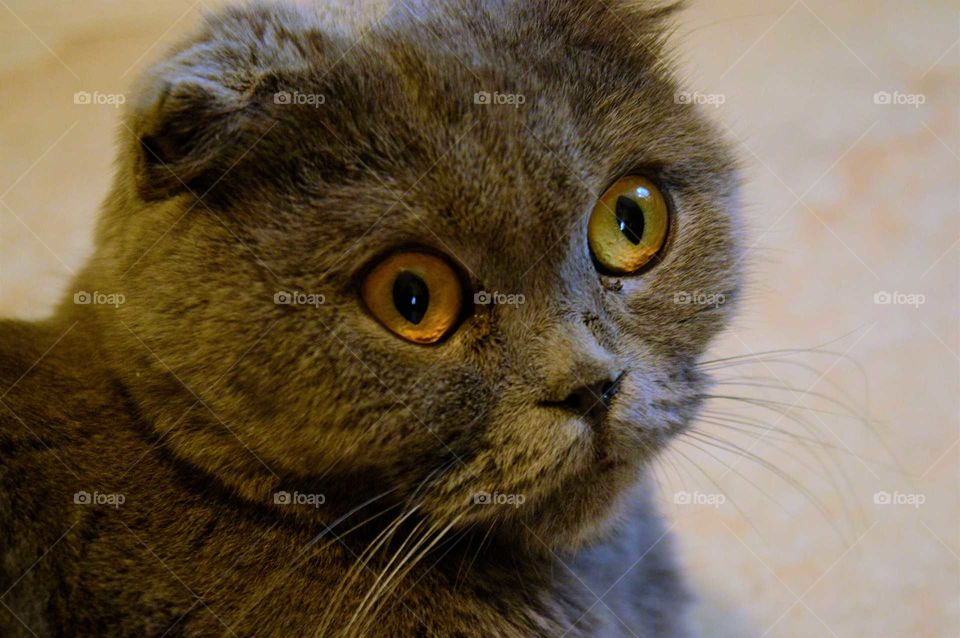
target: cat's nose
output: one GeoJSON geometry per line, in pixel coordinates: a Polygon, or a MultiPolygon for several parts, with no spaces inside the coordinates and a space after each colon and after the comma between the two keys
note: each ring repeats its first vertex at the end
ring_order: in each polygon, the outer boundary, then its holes
{"type": "Polygon", "coordinates": [[[562,409],[573,415],[585,418],[592,423],[599,425],[602,421],[618,393],[625,373],[616,356],[599,344],[589,330],[582,326],[567,326],[549,337],[549,352],[543,369],[543,394],[539,404],[543,407],[562,409]]]}
{"type": "Polygon", "coordinates": [[[562,408],[576,416],[582,417],[595,424],[602,422],[614,399],[619,391],[621,383],[626,373],[625,371],[615,376],[611,375],[606,375],[601,379],[585,382],[578,382],[567,392],[562,400],[550,400],[542,401],[541,405],[548,407],[562,408]]]}

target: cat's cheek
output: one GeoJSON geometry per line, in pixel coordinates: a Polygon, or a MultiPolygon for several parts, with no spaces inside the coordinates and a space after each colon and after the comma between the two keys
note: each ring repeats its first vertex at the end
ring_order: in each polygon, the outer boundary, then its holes
{"type": "Polygon", "coordinates": [[[457,517],[464,522],[510,518],[522,514],[521,505],[528,509],[549,498],[568,481],[570,476],[588,474],[594,469],[595,451],[590,428],[581,419],[559,418],[547,410],[530,408],[520,411],[500,410],[497,418],[487,425],[482,450],[468,459],[465,465],[456,469],[428,499],[428,508],[437,515],[449,518],[457,517]]]}

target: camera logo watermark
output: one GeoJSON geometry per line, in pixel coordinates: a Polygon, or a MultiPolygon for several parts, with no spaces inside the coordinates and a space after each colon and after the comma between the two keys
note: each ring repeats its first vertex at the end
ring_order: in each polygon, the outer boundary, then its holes
{"type": "Polygon", "coordinates": [[[879,506],[894,505],[902,505],[914,507],[916,510],[926,502],[926,495],[919,493],[902,493],[898,491],[889,492],[885,491],[879,491],[874,494],[873,499],[874,504],[879,506]]]}
{"type": "Polygon", "coordinates": [[[95,492],[91,493],[84,491],[78,491],[73,496],[73,503],[79,505],[105,505],[117,509],[125,503],[125,495],[117,493],[105,493],[95,492]]]}
{"type": "Polygon", "coordinates": [[[87,91],[80,91],[73,94],[73,104],[80,105],[109,106],[117,108],[126,103],[126,96],[121,93],[112,94],[110,93],[102,93],[98,91],[91,92],[87,91]]]}
{"type": "Polygon", "coordinates": [[[878,291],[873,295],[874,304],[879,305],[905,305],[917,308],[925,303],[925,295],[918,293],[904,293],[896,291],[878,291]]]}
{"type": "Polygon", "coordinates": [[[697,491],[692,492],[684,491],[679,491],[674,494],[673,502],[677,505],[688,506],[692,505],[699,506],[706,506],[718,508],[725,504],[727,500],[725,494],[715,493],[704,493],[697,491]]]}
{"type": "Polygon", "coordinates": [[[521,305],[525,303],[525,296],[522,294],[507,294],[496,291],[492,292],[480,291],[474,294],[474,303],[477,305],[521,305]]]}
{"type": "Polygon", "coordinates": [[[474,94],[474,104],[481,105],[512,106],[518,109],[526,102],[526,96],[522,94],[504,93],[496,92],[481,91],[474,94]]]}
{"type": "Polygon", "coordinates": [[[678,104],[691,104],[709,106],[718,108],[727,102],[725,94],[711,94],[696,92],[681,91],[674,94],[674,101],[678,104]]]}
{"type": "Polygon", "coordinates": [[[722,293],[709,293],[698,291],[679,291],[674,294],[674,303],[680,305],[694,305],[718,307],[722,305],[726,302],[726,296],[722,293]]]}
{"type": "Polygon", "coordinates": [[[473,503],[476,505],[507,505],[515,507],[519,507],[525,503],[525,496],[522,494],[507,494],[496,492],[478,492],[473,495],[473,503]]]}
{"type": "Polygon", "coordinates": [[[83,291],[79,291],[74,294],[73,298],[76,305],[108,305],[118,307],[125,303],[125,296],[120,293],[105,293],[97,291],[91,292],[83,291]]]}
{"type": "Polygon", "coordinates": [[[874,104],[881,105],[906,105],[918,108],[926,102],[926,96],[920,93],[914,94],[908,93],[904,93],[898,90],[892,92],[886,91],[879,91],[874,94],[873,99],[874,104]]]}
{"type": "Polygon", "coordinates": [[[325,303],[325,296],[321,294],[305,293],[297,291],[279,291],[274,294],[274,303],[277,305],[284,305],[307,306],[319,307],[325,303]]]}
{"type": "Polygon", "coordinates": [[[302,493],[295,491],[292,493],[284,491],[279,491],[273,494],[273,503],[280,505],[289,505],[308,506],[318,508],[326,502],[325,494],[314,494],[302,493]]]}
{"type": "Polygon", "coordinates": [[[326,103],[326,96],[322,94],[302,93],[298,91],[289,92],[287,91],[280,91],[274,94],[274,103],[280,105],[304,105],[318,108],[326,103]]]}

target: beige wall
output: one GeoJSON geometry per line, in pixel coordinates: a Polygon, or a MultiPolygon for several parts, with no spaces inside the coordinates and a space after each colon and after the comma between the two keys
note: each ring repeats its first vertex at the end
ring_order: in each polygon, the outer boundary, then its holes
{"type": "MultiPolygon", "coordinates": [[[[724,384],[717,392],[764,398],[797,408],[786,418],[719,399],[710,409],[733,412],[778,428],[761,441],[706,422],[701,431],[755,452],[791,480],[730,452],[697,448],[702,442],[680,443],[658,466],[665,509],[678,532],[681,550],[703,600],[699,614],[712,636],[956,636],[960,630],[960,499],[958,291],[960,216],[960,120],[960,10],[949,1],[730,0],[697,3],[686,14],[677,39],[690,89],[720,106],[705,106],[724,125],[745,161],[751,293],[736,325],[716,348],[717,357],[829,343],[830,354],[805,353],[717,371],[722,378],[795,387],[798,392],[724,384]],[[922,294],[926,302],[918,307],[874,304],[878,290],[922,294]],[[868,424],[833,414],[839,409],[814,393],[830,392],[873,420],[868,424]],[[923,496],[922,506],[874,504],[879,491],[923,496]],[[877,91],[924,96],[922,106],[874,103],[877,91]],[[685,492],[724,503],[714,506],[677,504],[685,492]],[[821,441],[810,445],[781,434],[780,428],[821,441]],[[809,433],[791,417],[807,421],[809,433]]],[[[110,178],[116,108],[73,104],[77,90],[123,93],[135,72],[196,19],[203,2],[0,0],[0,314],[29,318],[45,315],[90,252],[92,223],[110,178]]]]}

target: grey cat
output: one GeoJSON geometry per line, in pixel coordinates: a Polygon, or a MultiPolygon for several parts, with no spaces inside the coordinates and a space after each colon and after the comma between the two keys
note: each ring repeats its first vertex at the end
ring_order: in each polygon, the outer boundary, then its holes
{"type": "Polygon", "coordinates": [[[95,254],[50,321],[0,323],[0,603],[2,636],[684,636],[688,595],[652,500],[646,470],[666,444],[695,418],[708,382],[696,362],[726,322],[739,289],[736,164],[728,148],[695,107],[678,99],[664,44],[676,6],[624,0],[454,0],[442,3],[400,2],[360,30],[342,9],[259,4],[217,12],[140,79],[121,130],[117,176],[98,225],[95,254]],[[723,293],[722,306],[677,303],[689,290],[723,293]]]}

